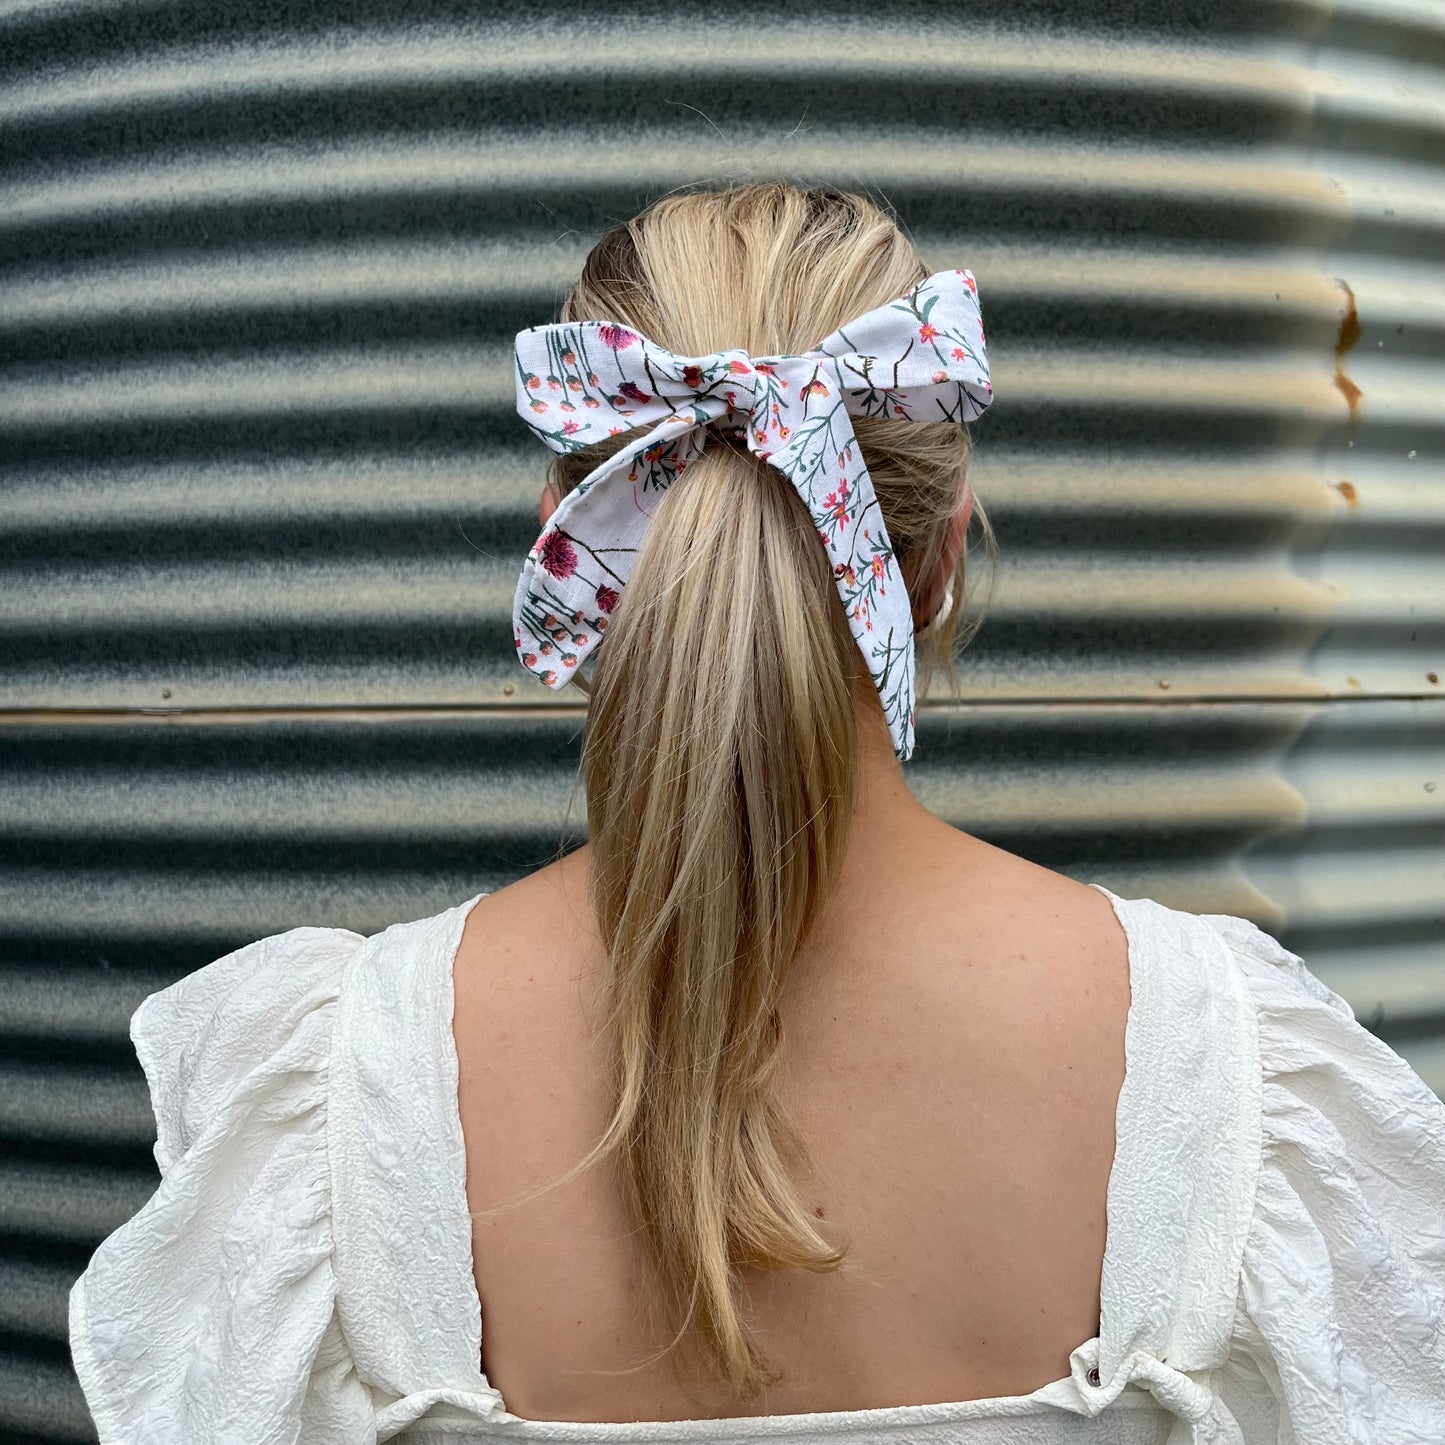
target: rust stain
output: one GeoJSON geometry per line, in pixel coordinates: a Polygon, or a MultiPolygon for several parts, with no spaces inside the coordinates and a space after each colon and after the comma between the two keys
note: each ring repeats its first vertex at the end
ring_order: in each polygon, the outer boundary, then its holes
{"type": "Polygon", "coordinates": [[[1358,495],[1355,487],[1349,480],[1341,480],[1337,485],[1339,492],[1349,506],[1353,509],[1358,507],[1358,495]]]}
{"type": "Polygon", "coordinates": [[[1360,340],[1361,330],[1354,292],[1345,280],[1337,277],[1336,282],[1344,290],[1347,300],[1347,311],[1340,324],[1339,334],[1335,346],[1335,368],[1334,383],[1346,399],[1349,408],[1352,433],[1359,422],[1359,403],[1363,394],[1360,388],[1346,375],[1342,364],[1344,356],[1360,340]]]}

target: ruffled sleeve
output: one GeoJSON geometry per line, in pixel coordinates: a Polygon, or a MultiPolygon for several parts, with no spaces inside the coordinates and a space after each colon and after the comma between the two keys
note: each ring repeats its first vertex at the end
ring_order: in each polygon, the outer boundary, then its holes
{"type": "Polygon", "coordinates": [[[1245,1243],[1229,1363],[1219,1384],[1245,1439],[1304,1445],[1438,1445],[1445,1440],[1445,1106],[1401,1057],[1357,1022],[1348,1003],[1310,972],[1301,960],[1249,921],[1225,915],[1204,915],[1231,947],[1256,1008],[1262,1078],[1262,1154],[1252,1217],[1245,1243]]]}
{"type": "Polygon", "coordinates": [[[69,1295],[73,1362],[102,1442],[184,1442],[232,1445],[292,1445],[299,1440],[345,1445],[375,1439],[372,1397],[354,1370],[337,1317],[327,1133],[328,1081],[333,1023],[344,972],[363,938],[344,929],[300,928],[252,943],[146,998],[132,1018],[131,1037],[146,1075],[155,1116],[161,1185],[142,1210],[103,1242],[69,1295]]]}

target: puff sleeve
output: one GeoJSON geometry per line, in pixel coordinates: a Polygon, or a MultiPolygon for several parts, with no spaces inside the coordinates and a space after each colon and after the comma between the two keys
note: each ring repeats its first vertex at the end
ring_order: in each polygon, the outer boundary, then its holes
{"type": "Polygon", "coordinates": [[[1348,1003],[1310,972],[1302,960],[1247,920],[1211,914],[1238,961],[1257,1012],[1262,1079],[1262,1158],[1240,1277],[1230,1361],[1221,1384],[1246,1441],[1265,1440],[1282,1445],[1436,1445],[1445,1440],[1445,1106],[1401,1057],[1357,1022],[1348,1003]]]}
{"type": "Polygon", "coordinates": [[[328,1071],[334,1020],[344,972],[362,937],[341,929],[300,928],[249,944],[146,998],[132,1017],[130,1034],[149,1084],[161,1185],[142,1209],[101,1244],[69,1294],[71,1356],[103,1445],[190,1441],[229,1445],[291,1445],[302,1439],[344,1445],[375,1440],[372,1398],[351,1363],[335,1309],[327,1128],[328,1071]]]}

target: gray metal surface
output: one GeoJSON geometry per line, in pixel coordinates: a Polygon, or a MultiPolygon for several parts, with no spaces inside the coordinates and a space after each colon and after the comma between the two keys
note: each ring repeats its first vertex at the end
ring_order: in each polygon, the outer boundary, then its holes
{"type": "Polygon", "coordinates": [[[932,698],[909,782],[947,820],[1056,869],[1185,908],[1242,913],[1275,932],[1445,1092],[1445,586],[1445,13],[1436,1],[892,4],[877,15],[809,3],[751,9],[747,20],[643,2],[590,16],[551,4],[271,6],[25,0],[0,7],[0,1339],[0,1438],[94,1439],[67,1361],[64,1293],[96,1244],[153,1190],[152,1121],[126,1023],[144,994],[248,939],[306,921],[368,930],[445,907],[539,865],[580,830],[578,701],[542,690],[513,660],[508,612],[545,460],[511,415],[507,347],[516,328],[547,318],[598,232],[668,187],[698,179],[779,174],[870,188],[890,198],[932,262],[978,275],[999,401],[978,425],[974,480],[998,531],[1004,566],[984,630],[961,662],[962,699],[932,698]]]}

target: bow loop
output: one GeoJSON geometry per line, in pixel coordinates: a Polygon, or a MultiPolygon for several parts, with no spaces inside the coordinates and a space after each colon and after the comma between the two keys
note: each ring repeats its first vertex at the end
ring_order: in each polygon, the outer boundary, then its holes
{"type": "Polygon", "coordinates": [[[939,272],[839,329],[806,354],[754,357],[736,348],[701,356],[678,356],[620,322],[598,321],[531,327],[516,336],[517,409],[537,437],[560,453],[646,426],[651,429],[598,466],[559,504],[524,564],[514,600],[514,634],[521,662],[546,685],[560,688],[601,640],[661,494],[702,451],[708,426],[743,430],[749,450],[787,476],[809,511],[829,559],[848,622],[878,688],[897,756],[907,759],[914,743],[914,643],[910,603],[850,418],[854,416],[967,424],[992,401],[975,278],[967,270],[939,272]]]}

